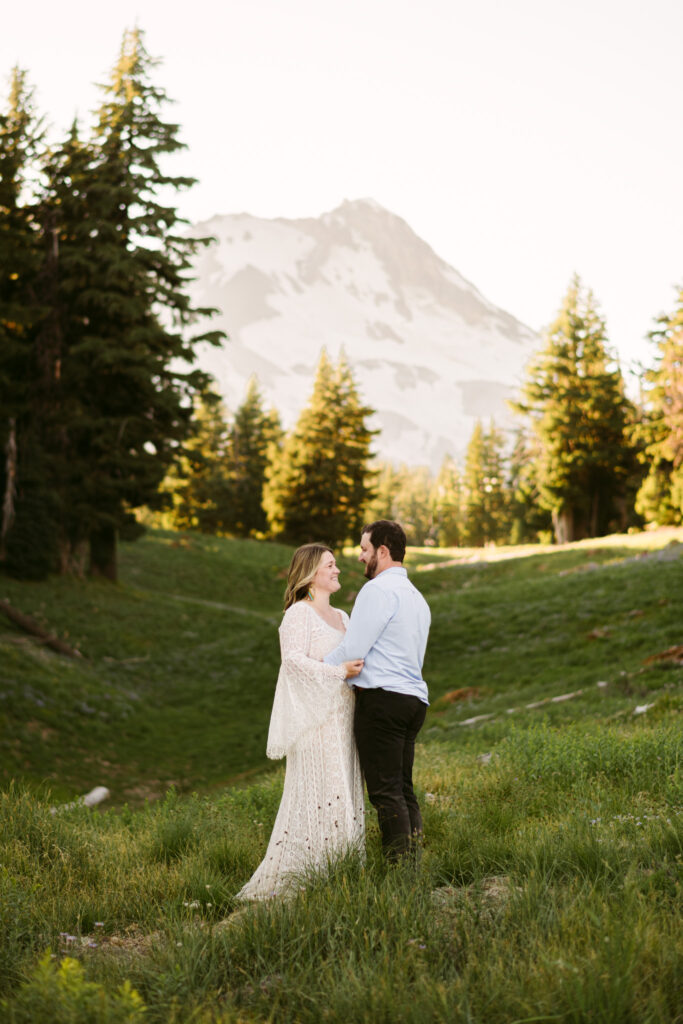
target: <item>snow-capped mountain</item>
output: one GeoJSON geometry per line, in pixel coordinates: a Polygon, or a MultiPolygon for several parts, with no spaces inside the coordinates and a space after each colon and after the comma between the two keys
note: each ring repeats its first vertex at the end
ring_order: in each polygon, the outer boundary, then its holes
{"type": "Polygon", "coordinates": [[[194,236],[213,235],[217,241],[198,255],[192,297],[197,305],[217,307],[222,313],[211,322],[230,336],[221,348],[200,345],[198,364],[214,376],[229,409],[234,411],[244,397],[248,378],[255,373],[267,405],[278,408],[285,427],[290,427],[310,397],[315,370],[323,346],[335,361],[343,347],[365,402],[377,411],[373,425],[381,430],[374,447],[383,459],[438,468],[446,452],[461,458],[476,419],[494,417],[499,426],[511,422],[505,399],[515,396],[528,359],[539,339],[531,330],[484,298],[478,290],[445,262],[398,217],[371,200],[348,201],[320,218],[266,220],[245,214],[217,216],[192,228],[194,236]]]}

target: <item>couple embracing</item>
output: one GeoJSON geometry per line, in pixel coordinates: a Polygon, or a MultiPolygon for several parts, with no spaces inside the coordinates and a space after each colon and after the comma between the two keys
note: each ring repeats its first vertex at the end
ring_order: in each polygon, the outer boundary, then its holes
{"type": "Polygon", "coordinates": [[[340,589],[339,572],[332,550],[321,544],[306,544],[295,552],[288,573],[284,616],[279,630],[282,659],[272,711],[267,748],[269,758],[287,758],[283,795],[264,860],[236,898],[243,900],[267,899],[284,892],[296,874],[311,868],[323,868],[335,857],[362,846],[364,835],[363,776],[371,802],[377,811],[385,856],[391,861],[399,860],[412,850],[422,833],[422,819],[411,781],[415,739],[424,721],[428,700],[422,669],[430,622],[428,604],[409,580],[403,565],[407,537],[399,523],[382,519],[363,528],[360,557],[368,581],[358,594],[351,617],[331,606],[330,597],[340,589]]]}

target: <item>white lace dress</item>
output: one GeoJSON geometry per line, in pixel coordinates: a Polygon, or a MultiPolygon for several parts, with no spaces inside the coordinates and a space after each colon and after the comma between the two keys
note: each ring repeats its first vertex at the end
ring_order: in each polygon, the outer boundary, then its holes
{"type": "Polygon", "coordinates": [[[320,660],[340,643],[349,619],[343,611],[344,630],[333,628],[318,615],[308,601],[299,601],[286,610],[279,630],[282,661],[277,683],[268,738],[267,753],[270,758],[287,758],[283,795],[265,856],[255,873],[237,895],[240,900],[266,899],[281,893],[291,880],[292,875],[312,867],[323,868],[336,856],[362,845],[364,834],[364,805],[362,777],[353,734],[354,694],[346,682],[343,666],[327,666],[320,660]]]}

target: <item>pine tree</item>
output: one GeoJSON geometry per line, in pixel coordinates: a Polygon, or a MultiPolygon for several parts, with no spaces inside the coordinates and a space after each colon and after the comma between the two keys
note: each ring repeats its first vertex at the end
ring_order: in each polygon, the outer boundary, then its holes
{"type": "Polygon", "coordinates": [[[41,225],[42,255],[38,285],[48,307],[35,336],[36,360],[41,369],[34,382],[38,397],[36,423],[49,467],[48,472],[56,502],[56,519],[53,539],[58,551],[59,571],[83,574],[87,553],[87,543],[93,520],[86,491],[91,469],[88,448],[82,441],[82,422],[91,392],[90,369],[80,353],[89,332],[88,290],[91,286],[93,269],[96,265],[97,227],[89,197],[96,164],[96,152],[91,144],[82,142],[75,121],[65,141],[48,152],[42,165],[46,182],[36,212],[41,225]]]}
{"type": "Polygon", "coordinates": [[[378,463],[375,496],[367,507],[367,519],[391,519],[399,521],[406,532],[409,544],[420,546],[436,542],[436,533],[433,505],[433,479],[429,468],[425,466],[409,466],[403,463],[396,467],[389,463],[378,463]]]}
{"type": "Polygon", "coordinates": [[[36,216],[36,164],[42,149],[43,136],[25,71],[15,67],[11,77],[8,108],[0,117],[0,560],[8,571],[19,576],[39,579],[53,566],[54,550],[51,540],[54,503],[46,478],[46,462],[35,421],[39,407],[34,380],[43,372],[35,350],[35,332],[45,312],[37,285],[41,259],[38,222],[36,216]]]}
{"type": "Polygon", "coordinates": [[[317,539],[335,545],[356,534],[363,524],[365,507],[372,496],[372,473],[369,467],[372,432],[365,422],[372,410],[361,403],[351,371],[343,357],[335,369],[323,350],[318,366],[310,403],[302,412],[293,431],[285,437],[279,454],[269,466],[264,494],[264,505],[273,534],[289,542],[299,543],[317,539]]]}
{"type": "Polygon", "coordinates": [[[550,541],[552,537],[552,520],[549,510],[541,506],[536,468],[539,456],[539,446],[537,438],[529,435],[523,427],[519,427],[515,432],[513,444],[508,463],[507,483],[508,499],[508,512],[510,524],[509,542],[514,545],[539,542],[541,539],[550,541]]]}
{"type": "Polygon", "coordinates": [[[657,358],[655,366],[645,374],[646,393],[642,419],[636,430],[636,438],[641,441],[642,460],[648,467],[648,473],[639,490],[635,508],[649,522],[678,525],[683,521],[683,287],[677,295],[677,306],[671,315],[660,317],[651,337],[657,348],[657,358]]]}
{"type": "Polygon", "coordinates": [[[222,534],[228,532],[232,495],[230,475],[230,429],[225,408],[215,394],[209,392],[196,399],[189,437],[183,447],[183,454],[172,467],[162,486],[162,492],[169,495],[172,506],[171,518],[175,527],[181,529],[196,529],[203,533],[222,534]]]}
{"type": "Polygon", "coordinates": [[[488,433],[484,432],[481,422],[476,421],[467,449],[463,482],[464,506],[463,543],[470,546],[482,546],[503,541],[508,534],[509,524],[505,478],[504,450],[505,440],[501,432],[497,430],[492,420],[488,433]]]}
{"type": "Polygon", "coordinates": [[[621,372],[609,353],[606,326],[591,292],[585,292],[577,276],[571,283],[558,316],[547,332],[546,345],[532,366],[518,409],[530,417],[539,445],[539,457],[535,468],[541,504],[551,512],[556,539],[561,543],[582,537],[600,535],[613,528],[623,528],[626,521],[625,495],[628,478],[632,468],[633,454],[626,435],[631,406],[625,395],[621,372]]]}
{"type": "Polygon", "coordinates": [[[463,495],[461,476],[454,461],[450,456],[445,456],[432,488],[432,513],[438,546],[449,547],[460,545],[462,539],[463,517],[462,509],[463,495]]]}
{"type": "MultiPolygon", "coordinates": [[[[69,424],[68,450],[89,467],[78,493],[79,527],[88,531],[91,572],[116,579],[116,538],[120,534],[139,532],[132,511],[137,506],[157,503],[158,487],[188,432],[192,394],[205,384],[205,376],[196,371],[180,372],[178,360],[193,361],[193,344],[200,340],[217,341],[218,331],[187,339],[184,332],[199,317],[212,311],[193,309],[185,290],[193,253],[208,240],[186,238],[176,232],[182,222],[175,209],[160,198],[194,183],[194,179],[170,176],[161,170],[161,159],[181,149],[177,125],[161,120],[160,110],[167,101],[164,92],[151,83],[150,76],[157,63],[146,53],[139,29],[125,34],[119,58],[107,86],[92,145],[94,156],[82,188],[72,194],[89,226],[87,247],[81,249],[79,269],[61,293],[68,316],[79,320],[78,342],[69,346],[67,369],[72,399],[78,387],[77,409],[69,424]]],[[[64,233],[76,227],[61,223],[64,233]]]]}
{"type": "Polygon", "coordinates": [[[230,483],[229,490],[229,502],[226,517],[226,528],[229,533],[244,537],[265,534],[268,524],[263,501],[270,446],[278,441],[281,432],[279,418],[274,410],[269,413],[265,413],[256,379],[252,378],[249,382],[245,399],[236,412],[229,436],[228,462],[230,483]]]}

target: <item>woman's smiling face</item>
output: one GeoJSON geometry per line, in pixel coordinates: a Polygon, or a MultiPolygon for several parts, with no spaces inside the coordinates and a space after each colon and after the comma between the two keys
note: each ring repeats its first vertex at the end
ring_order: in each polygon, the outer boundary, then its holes
{"type": "Polygon", "coordinates": [[[315,591],[331,594],[339,590],[340,586],[339,579],[340,571],[337,565],[333,554],[326,552],[322,557],[315,575],[312,581],[312,586],[315,591]]]}

